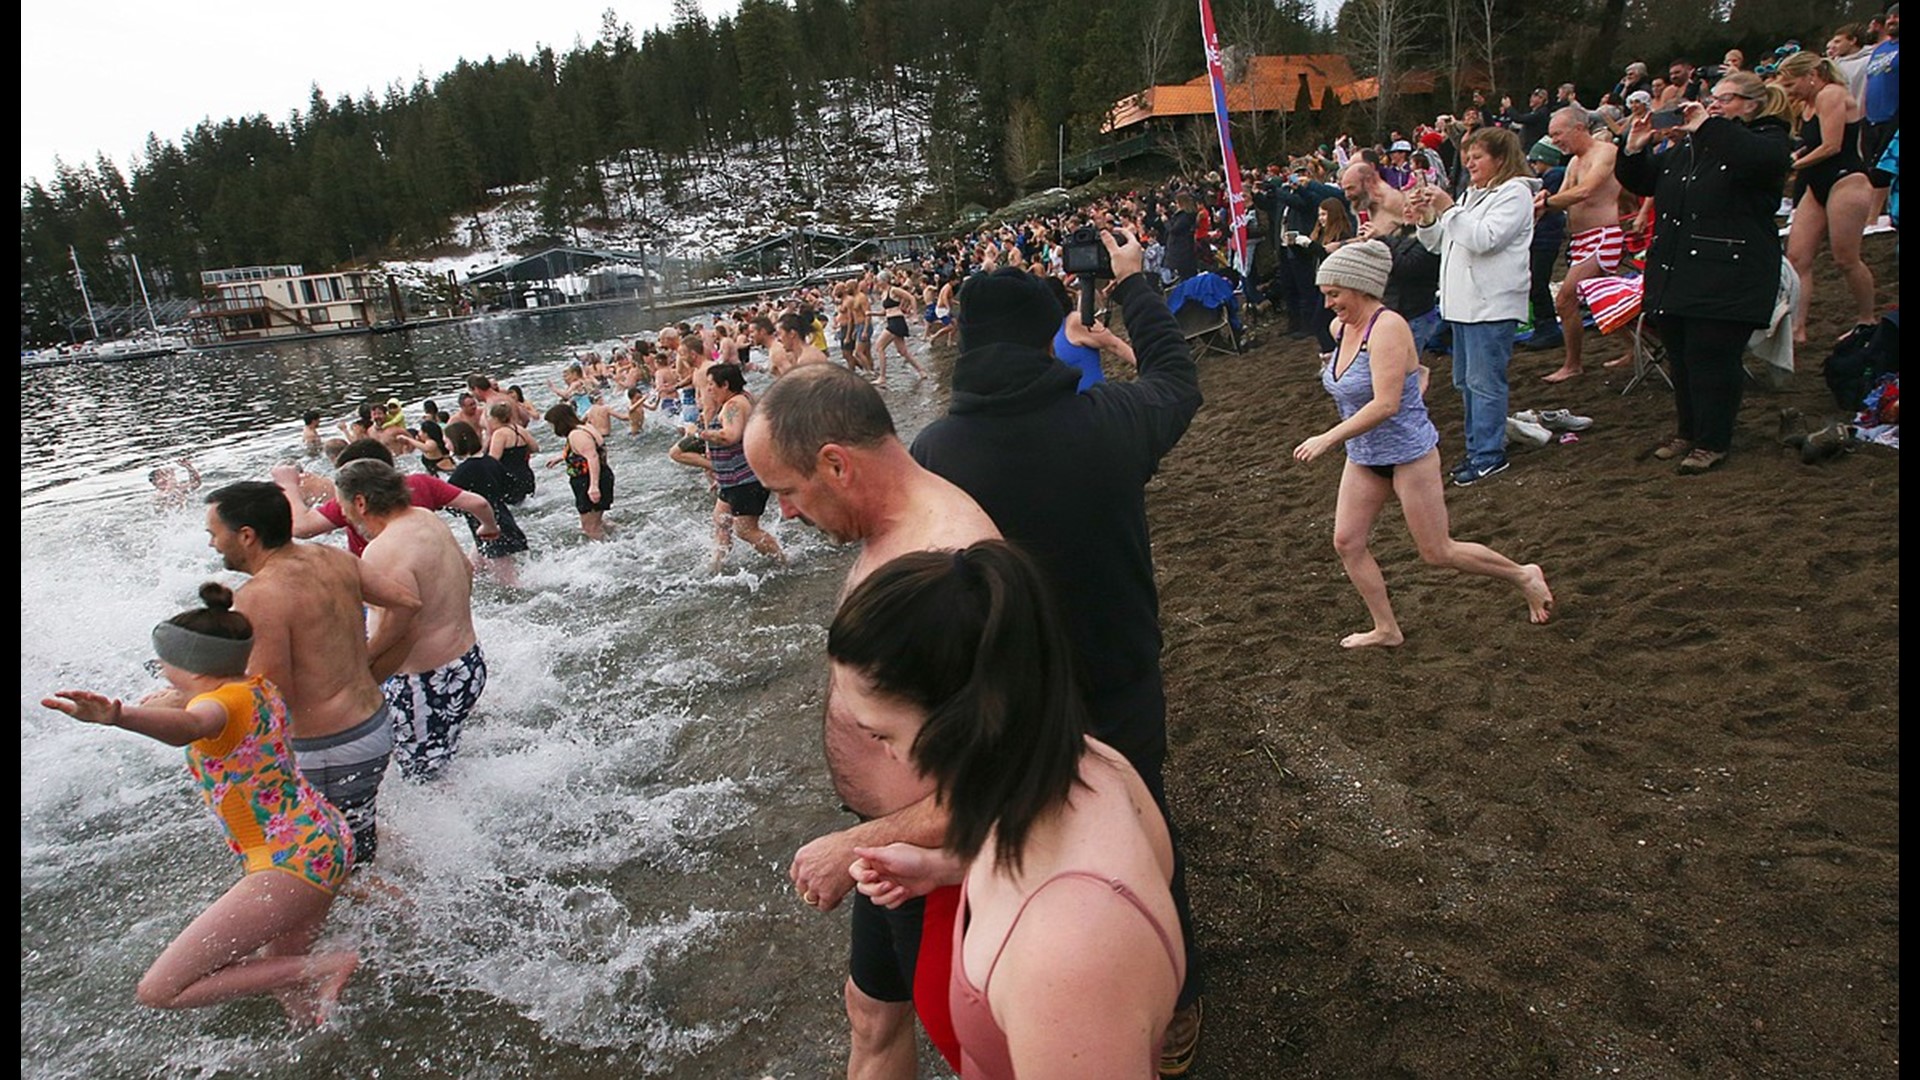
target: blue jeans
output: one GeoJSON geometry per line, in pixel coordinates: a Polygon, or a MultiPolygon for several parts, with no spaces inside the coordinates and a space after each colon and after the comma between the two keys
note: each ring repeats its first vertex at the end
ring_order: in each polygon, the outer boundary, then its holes
{"type": "Polygon", "coordinates": [[[1517,323],[1516,319],[1479,323],[1453,323],[1452,381],[1463,397],[1468,464],[1482,470],[1505,461],[1506,423],[1509,398],[1508,373],[1517,323]]]}
{"type": "Polygon", "coordinates": [[[1423,354],[1429,351],[1437,338],[1442,322],[1437,307],[1425,313],[1408,320],[1413,336],[1417,354],[1423,354]]]}

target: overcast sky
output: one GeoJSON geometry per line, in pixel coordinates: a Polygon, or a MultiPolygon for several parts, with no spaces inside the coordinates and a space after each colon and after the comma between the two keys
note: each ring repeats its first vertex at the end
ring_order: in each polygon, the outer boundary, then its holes
{"type": "MultiPolygon", "coordinates": [[[[532,53],[542,43],[561,51],[598,35],[602,13],[610,7],[638,34],[668,19],[672,0],[460,0],[405,0],[345,6],[277,2],[233,4],[142,2],[138,0],[25,0],[21,14],[22,49],[21,178],[51,180],[56,155],[70,164],[90,164],[101,151],[125,169],[150,132],[175,143],[199,122],[262,113],[281,123],[295,110],[305,111],[315,82],[330,100],[413,81],[422,72],[431,81],[459,60],[532,53]]],[[[738,0],[701,0],[710,16],[735,10],[738,0]]]]}
{"type": "MultiPolygon", "coordinates": [[[[317,83],[330,101],[442,74],[461,58],[477,61],[513,52],[528,56],[542,43],[561,51],[598,35],[602,12],[611,7],[638,33],[667,20],[672,0],[397,0],[369,5],[332,6],[276,2],[219,5],[128,0],[26,0],[21,13],[22,48],[21,179],[51,180],[56,156],[73,165],[89,164],[103,152],[125,170],[150,133],[176,143],[199,122],[263,113],[278,123],[308,106],[311,86],[317,83]]],[[[709,16],[734,11],[738,0],[701,0],[709,16]]],[[[1314,0],[1324,14],[1338,9],[1340,0],[1314,0]]]]}

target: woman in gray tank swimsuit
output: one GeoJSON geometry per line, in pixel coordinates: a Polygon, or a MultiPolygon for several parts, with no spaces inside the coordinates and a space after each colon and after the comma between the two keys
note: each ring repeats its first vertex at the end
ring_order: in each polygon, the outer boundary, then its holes
{"type": "Polygon", "coordinates": [[[1397,646],[1405,639],[1391,607],[1383,576],[1367,545],[1373,527],[1389,496],[1399,499],[1409,529],[1424,562],[1507,580],[1523,592],[1534,624],[1550,619],[1553,598],[1538,564],[1520,565],[1484,545],[1454,540],[1450,535],[1438,450],[1438,434],[1423,404],[1424,380],[1408,323],[1381,303],[1393,259],[1384,245],[1371,241],[1346,245],[1327,256],[1315,279],[1333,313],[1339,341],[1332,362],[1322,368],[1322,382],[1339,407],[1341,422],[1297,445],[1293,457],[1308,463],[1342,442],[1347,455],[1335,512],[1334,546],[1373,618],[1372,630],[1343,637],[1342,647],[1397,646]]]}

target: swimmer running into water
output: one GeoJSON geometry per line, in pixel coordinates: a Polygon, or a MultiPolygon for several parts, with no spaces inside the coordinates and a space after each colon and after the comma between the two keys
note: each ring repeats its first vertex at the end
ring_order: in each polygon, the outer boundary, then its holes
{"type": "Polygon", "coordinates": [[[85,722],[121,728],[185,749],[188,767],[243,870],[243,876],[168,945],[137,985],[137,1000],[150,1008],[194,1008],[259,994],[275,995],[294,1025],[323,1024],[360,959],[353,951],[311,952],[334,899],[353,863],[352,834],[343,817],[297,770],[286,727],[286,707],[278,690],[262,677],[245,675],[254,639],[250,620],[232,609],[233,593],[212,581],[199,590],[204,605],[157,625],[151,635],[162,673],[176,691],[191,696],[183,709],[131,704],[83,690],[59,690],[41,703],[85,722]]]}

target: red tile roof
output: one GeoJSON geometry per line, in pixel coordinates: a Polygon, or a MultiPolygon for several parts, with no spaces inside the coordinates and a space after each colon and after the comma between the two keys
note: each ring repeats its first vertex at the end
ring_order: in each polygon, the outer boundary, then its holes
{"type": "MultiPolygon", "coordinates": [[[[1378,96],[1377,79],[1358,80],[1346,58],[1336,53],[1254,56],[1241,80],[1226,84],[1228,112],[1265,111],[1294,111],[1302,105],[1315,112],[1327,106],[1330,93],[1342,106],[1378,96]]],[[[1208,114],[1213,108],[1208,76],[1204,74],[1185,83],[1155,86],[1115,102],[1102,131],[1111,132],[1154,117],[1208,114]]],[[[1432,90],[1433,78],[1428,73],[1408,73],[1401,85],[1412,93],[1432,90]]]]}

